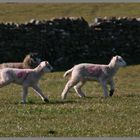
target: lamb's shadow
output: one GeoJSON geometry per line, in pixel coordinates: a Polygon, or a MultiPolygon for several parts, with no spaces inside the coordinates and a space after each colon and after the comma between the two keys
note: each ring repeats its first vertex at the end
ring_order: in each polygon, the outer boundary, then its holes
{"type": "Polygon", "coordinates": [[[87,99],[92,99],[101,98],[98,96],[87,96],[83,98],[87,99]]]}
{"type": "Polygon", "coordinates": [[[51,101],[47,104],[69,104],[78,103],[78,101],[74,100],[76,101],[72,100],[54,100],[52,101],[51,101]]]}
{"type": "Polygon", "coordinates": [[[85,96],[87,97],[79,98],[80,97],[70,99],[62,100],[52,100],[47,104],[67,104],[80,103],[84,101],[82,100],[90,100],[99,98],[99,96],[85,96]]]}
{"type": "Polygon", "coordinates": [[[134,98],[138,97],[139,99],[140,95],[139,93],[134,93],[136,94],[124,94],[122,97],[134,98]]]}
{"type": "Polygon", "coordinates": [[[102,96],[92,96],[84,97],[90,100],[91,99],[98,99],[96,98],[101,99],[105,99],[118,98],[125,98],[123,97],[128,98],[126,97],[130,98],[134,98],[138,97],[139,99],[140,95],[139,93],[134,93],[136,94],[131,94],[117,95],[109,96],[106,98],[102,96]]]}
{"type": "MultiPolygon", "coordinates": [[[[67,104],[80,103],[78,101],[70,100],[63,100],[65,101],[61,100],[52,100],[48,102],[42,102],[30,101],[25,104],[22,105],[58,105],[67,104]]],[[[13,104],[18,105],[22,104],[21,105],[23,104],[20,102],[16,102],[13,104]]]]}
{"type": "MultiPolygon", "coordinates": [[[[39,101],[39,102],[34,100],[30,100],[25,104],[22,105],[57,105],[70,104],[74,104],[83,102],[83,100],[90,100],[100,98],[99,96],[87,96],[83,98],[78,98],[80,97],[69,99],[63,100],[59,99],[61,100],[56,99],[58,100],[49,100],[49,102],[47,102],[39,101]]],[[[16,102],[13,104],[18,105],[23,104],[20,102],[16,102]]]]}

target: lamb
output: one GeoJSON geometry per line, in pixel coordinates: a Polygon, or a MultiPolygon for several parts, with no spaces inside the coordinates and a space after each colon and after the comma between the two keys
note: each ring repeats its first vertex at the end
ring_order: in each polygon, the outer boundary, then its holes
{"type": "Polygon", "coordinates": [[[85,97],[85,93],[81,90],[81,87],[87,82],[85,81],[90,81],[95,80],[99,82],[102,85],[104,97],[107,97],[108,95],[108,91],[107,86],[108,82],[110,86],[110,96],[112,96],[114,92],[115,88],[115,83],[114,85],[113,77],[116,73],[120,67],[122,67],[126,66],[126,63],[122,57],[117,55],[113,57],[108,65],[93,64],[87,63],[83,63],[76,65],[72,68],[69,70],[65,72],[64,77],[65,77],[70,74],[71,74],[70,80],[69,80],[65,86],[65,87],[61,95],[62,99],[66,99],[68,91],[69,91],[73,86],[77,94],[81,97],[85,97]]]}
{"type": "Polygon", "coordinates": [[[36,93],[40,96],[43,101],[47,102],[49,101],[47,97],[45,97],[38,85],[38,82],[41,77],[44,73],[49,72],[53,70],[52,66],[46,61],[44,61],[40,63],[36,68],[32,69],[24,69],[8,68],[4,68],[0,70],[0,88],[7,85],[11,83],[13,83],[17,84],[22,85],[23,88],[22,103],[26,104],[24,103],[26,103],[26,99],[28,92],[28,88],[31,87],[33,88],[36,93]]]}
{"type": "Polygon", "coordinates": [[[39,58],[37,53],[31,53],[27,55],[26,56],[23,61],[24,62],[16,62],[4,63],[0,64],[0,69],[5,68],[16,68],[25,69],[29,68],[29,69],[37,67],[40,63],[41,61],[41,59],[39,58]]]}

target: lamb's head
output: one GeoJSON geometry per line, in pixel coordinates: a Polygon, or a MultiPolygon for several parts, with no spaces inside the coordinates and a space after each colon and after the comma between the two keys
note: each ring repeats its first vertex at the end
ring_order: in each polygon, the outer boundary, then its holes
{"type": "Polygon", "coordinates": [[[27,55],[26,56],[23,61],[24,68],[35,68],[40,64],[41,60],[41,59],[37,53],[31,53],[27,55]]]}
{"type": "Polygon", "coordinates": [[[39,57],[38,53],[30,53],[29,55],[32,61],[32,63],[37,65],[41,62],[41,58],[39,57]]]}
{"type": "Polygon", "coordinates": [[[50,72],[54,69],[53,68],[49,63],[48,61],[42,61],[40,64],[41,69],[42,67],[43,72],[50,72]]]}
{"type": "Polygon", "coordinates": [[[118,56],[114,56],[113,59],[114,62],[117,67],[122,67],[126,66],[126,63],[122,57],[117,55],[118,56]]]}

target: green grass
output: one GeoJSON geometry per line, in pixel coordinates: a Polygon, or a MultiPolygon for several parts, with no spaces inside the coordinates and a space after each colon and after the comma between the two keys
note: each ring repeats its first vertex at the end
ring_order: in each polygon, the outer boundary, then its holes
{"type": "Polygon", "coordinates": [[[76,94],[73,89],[69,92],[67,100],[62,101],[60,97],[62,91],[67,80],[62,78],[63,72],[59,72],[47,74],[43,76],[40,82],[41,87],[44,92],[44,94],[48,96],[51,102],[46,104],[30,89],[28,97],[28,103],[25,105],[20,104],[21,97],[20,93],[21,91],[21,87],[13,84],[6,87],[0,89],[1,96],[0,97],[0,136],[3,137],[14,136],[19,137],[26,136],[38,137],[42,136],[61,137],[66,136],[70,137],[79,136],[88,136],[92,137],[105,136],[118,137],[129,136],[133,137],[140,136],[140,109],[139,105],[140,97],[140,65],[135,66],[129,66],[123,69],[120,69],[115,77],[116,89],[114,96],[106,99],[102,98],[102,90],[99,84],[95,82],[89,82],[82,88],[86,92],[87,98],[79,98],[76,94]]]}
{"type": "Polygon", "coordinates": [[[61,17],[65,16],[68,17],[72,16],[77,17],[84,17],[88,22],[92,22],[95,17],[106,17],[104,16],[110,17],[114,16],[118,17],[122,17],[126,16],[131,17],[139,17],[140,9],[140,3],[127,3],[111,4],[105,3],[107,4],[102,3],[92,4],[71,4],[67,3],[61,4],[55,3],[57,4],[49,4],[51,3],[45,4],[14,4],[8,3],[10,4],[0,4],[0,22],[11,22],[9,21],[15,22],[22,23],[31,19],[37,19],[41,20],[48,19],[48,20],[54,17],[61,17]]]}
{"type": "MultiPolygon", "coordinates": [[[[80,99],[72,89],[66,101],[62,101],[60,97],[62,91],[67,80],[62,78],[63,72],[59,72],[47,74],[41,79],[40,84],[44,94],[48,96],[50,100],[50,103],[46,104],[42,102],[40,98],[30,88],[28,99],[28,104],[24,105],[20,104],[21,98],[21,87],[13,84],[0,89],[0,137],[8,137],[37,136],[35,137],[44,136],[48,136],[52,137],[59,136],[91,136],[111,136],[115,137],[120,136],[140,136],[140,109],[139,105],[140,97],[140,65],[135,66],[130,66],[119,71],[115,77],[116,89],[114,96],[106,99],[102,98],[102,90],[99,84],[95,82],[88,82],[83,89],[88,97],[80,99]]],[[[0,4],[0,22],[15,22],[22,23],[31,19],[49,19],[54,17],[69,16],[73,16],[77,17],[83,16],[89,23],[96,17],[102,17],[106,16],[109,17],[114,16],[121,17],[125,16],[132,17],[139,17],[140,9],[140,3],[132,4],[134,3],[127,4],[123,3],[117,4],[105,4],[100,4],[0,4]]]]}

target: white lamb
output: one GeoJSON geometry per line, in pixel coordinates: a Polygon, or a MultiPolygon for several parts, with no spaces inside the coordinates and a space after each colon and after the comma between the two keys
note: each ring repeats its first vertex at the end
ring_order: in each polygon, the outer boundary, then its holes
{"type": "Polygon", "coordinates": [[[43,74],[49,72],[53,70],[52,66],[46,61],[44,61],[40,63],[36,68],[32,69],[25,69],[9,68],[4,68],[0,70],[0,88],[8,85],[11,83],[13,83],[17,84],[22,85],[23,89],[22,103],[26,104],[26,99],[28,92],[28,88],[31,87],[35,90],[36,93],[40,96],[43,101],[47,102],[49,101],[47,97],[45,96],[44,95],[41,89],[39,88],[38,83],[40,79],[43,74]]]}
{"type": "Polygon", "coordinates": [[[85,95],[81,88],[85,83],[87,81],[88,81],[94,80],[99,81],[103,88],[103,93],[105,98],[106,97],[108,96],[108,92],[107,85],[109,82],[110,86],[110,96],[112,96],[114,92],[115,87],[113,79],[113,77],[116,73],[120,67],[122,67],[126,66],[126,63],[121,56],[114,56],[111,60],[109,64],[108,65],[92,64],[87,63],[83,63],[76,65],[72,68],[69,70],[65,72],[64,77],[65,77],[70,74],[71,74],[70,80],[69,80],[65,86],[65,87],[61,95],[62,99],[66,99],[67,94],[69,90],[70,90],[73,86],[77,94],[81,97],[85,97],[85,95]]]}

